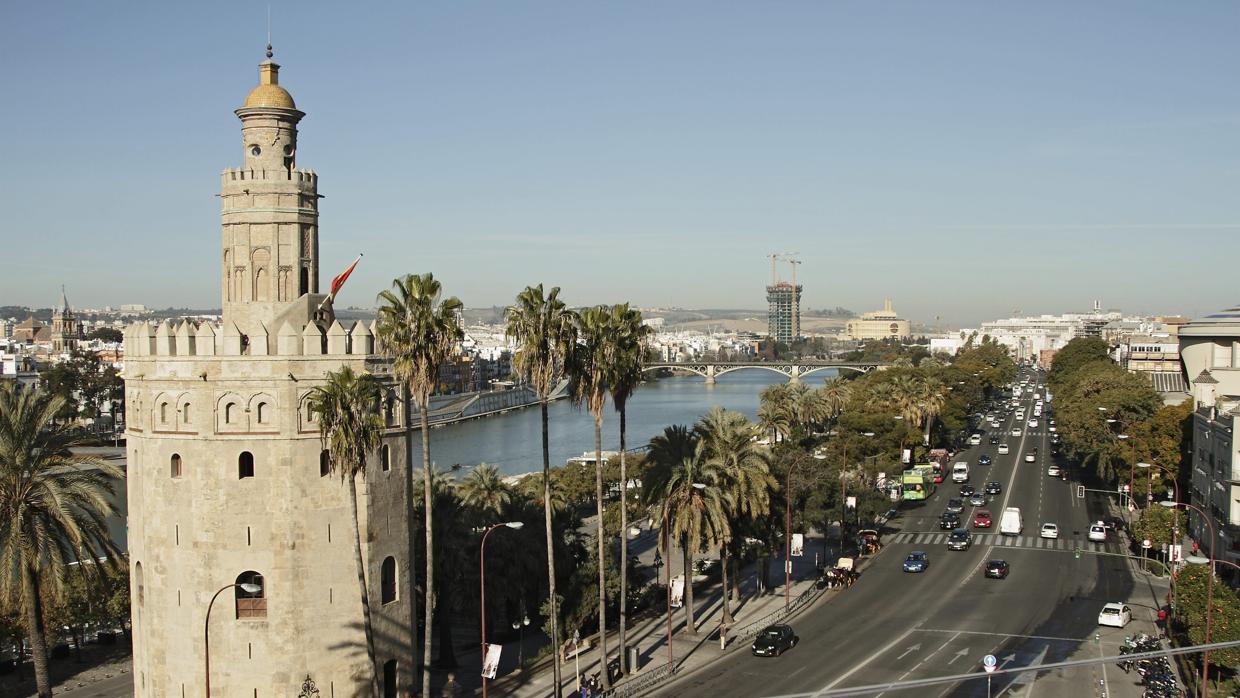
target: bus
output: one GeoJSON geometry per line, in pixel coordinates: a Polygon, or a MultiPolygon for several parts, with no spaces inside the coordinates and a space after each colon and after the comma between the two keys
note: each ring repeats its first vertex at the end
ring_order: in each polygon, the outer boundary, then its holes
{"type": "Polygon", "coordinates": [[[932,465],[926,464],[904,471],[902,477],[902,492],[904,501],[923,501],[934,494],[936,486],[934,480],[934,469],[932,465]]]}

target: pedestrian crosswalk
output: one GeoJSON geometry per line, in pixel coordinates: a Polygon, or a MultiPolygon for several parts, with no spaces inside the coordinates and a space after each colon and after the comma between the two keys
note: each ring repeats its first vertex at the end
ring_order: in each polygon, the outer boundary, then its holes
{"type": "MultiPolygon", "coordinates": [[[[993,532],[973,532],[974,544],[992,545],[999,547],[1025,548],[1055,550],[1072,550],[1078,547],[1083,547],[1082,543],[1072,540],[1043,538],[1036,536],[1006,536],[993,532]]],[[[930,546],[946,544],[949,533],[944,532],[903,532],[886,537],[886,542],[930,546]]]]}

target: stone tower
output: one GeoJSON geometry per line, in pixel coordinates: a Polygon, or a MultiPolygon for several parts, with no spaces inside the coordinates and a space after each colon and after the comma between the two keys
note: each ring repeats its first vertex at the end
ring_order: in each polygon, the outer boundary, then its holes
{"type": "Polygon", "coordinates": [[[67,353],[76,348],[79,336],[79,329],[77,321],[70,307],[63,286],[62,295],[58,306],[53,309],[51,325],[52,351],[56,353],[67,353]]]}
{"type": "Polygon", "coordinates": [[[298,695],[311,680],[323,698],[368,694],[369,680],[347,486],[327,472],[315,414],[307,408],[309,396],[329,372],[346,366],[375,374],[385,383],[385,440],[358,484],[357,506],[376,647],[376,668],[385,696],[402,695],[412,687],[414,601],[408,595],[411,566],[407,524],[405,413],[391,381],[389,363],[374,354],[372,327],[360,322],[347,328],[322,309],[318,287],[316,174],[293,167],[300,113],[288,92],[277,83],[278,71],[269,51],[258,82],[236,114],[242,121],[245,167],[224,171],[222,179],[223,322],[137,323],[126,330],[127,472],[135,695],[149,697],[203,697],[209,633],[211,695],[268,698],[298,695]]]}

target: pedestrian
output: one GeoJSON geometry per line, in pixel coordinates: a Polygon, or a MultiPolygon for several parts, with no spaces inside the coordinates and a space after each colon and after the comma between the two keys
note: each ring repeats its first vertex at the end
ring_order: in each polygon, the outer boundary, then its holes
{"type": "Polygon", "coordinates": [[[1166,633],[1167,609],[1165,607],[1158,609],[1157,620],[1157,626],[1161,633],[1166,633]]]}

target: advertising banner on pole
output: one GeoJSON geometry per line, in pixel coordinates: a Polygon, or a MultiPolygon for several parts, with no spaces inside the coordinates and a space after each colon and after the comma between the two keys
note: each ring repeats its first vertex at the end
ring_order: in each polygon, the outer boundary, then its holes
{"type": "Polygon", "coordinates": [[[685,581],[683,575],[678,575],[672,578],[671,583],[672,587],[671,592],[671,604],[673,608],[679,608],[683,606],[684,592],[684,585],[685,581]]]}
{"type": "Polygon", "coordinates": [[[799,557],[803,555],[804,541],[804,537],[802,533],[793,533],[792,535],[790,548],[791,548],[790,554],[794,557],[799,557]]]}
{"type": "Polygon", "coordinates": [[[911,464],[911,449],[903,449],[902,453],[901,458],[902,463],[907,464],[911,464]]]}
{"type": "Polygon", "coordinates": [[[482,676],[488,679],[495,679],[502,652],[502,645],[494,643],[488,643],[487,650],[482,669],[482,676]]]}

